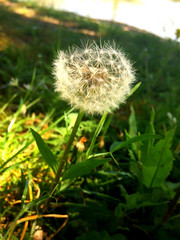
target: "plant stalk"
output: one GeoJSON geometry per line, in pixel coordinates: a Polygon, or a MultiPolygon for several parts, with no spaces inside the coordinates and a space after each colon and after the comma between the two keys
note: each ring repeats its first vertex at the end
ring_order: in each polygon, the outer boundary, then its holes
{"type": "Polygon", "coordinates": [[[67,161],[69,152],[74,139],[79,126],[83,116],[83,111],[80,111],[78,114],[77,118],[72,131],[66,146],[65,150],[61,159],[59,163],[58,170],[57,170],[55,178],[53,183],[51,187],[50,194],[50,196],[53,192],[56,186],[58,185],[60,177],[61,177],[62,172],[64,165],[67,161]]]}

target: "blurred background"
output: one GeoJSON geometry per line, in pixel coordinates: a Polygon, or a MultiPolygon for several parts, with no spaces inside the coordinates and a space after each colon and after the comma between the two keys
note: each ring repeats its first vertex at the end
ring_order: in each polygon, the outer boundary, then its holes
{"type": "MultiPolygon", "coordinates": [[[[54,92],[53,88],[52,65],[53,60],[59,49],[64,50],[76,43],[79,45],[82,41],[90,40],[100,41],[115,41],[118,46],[122,47],[125,52],[131,60],[136,71],[136,78],[143,83],[141,87],[136,94],[136,101],[133,100],[133,105],[137,104],[138,108],[145,106],[146,103],[150,105],[155,105],[159,114],[160,121],[168,121],[167,116],[167,111],[176,116],[180,114],[179,97],[178,99],[180,73],[179,69],[180,53],[179,45],[180,29],[180,0],[38,0],[0,0],[0,64],[1,68],[0,73],[0,100],[5,103],[7,98],[14,93],[19,93],[14,101],[19,105],[19,100],[27,90],[31,91],[30,84],[34,71],[36,71],[35,84],[31,93],[27,96],[32,100],[40,96],[43,101],[39,101],[36,105],[34,110],[43,112],[47,112],[52,109],[52,105],[56,108],[59,104],[59,97],[54,92]],[[50,101],[46,101],[48,95],[50,101]]],[[[62,112],[65,110],[66,104],[63,104],[62,112]]],[[[141,108],[140,112],[145,112],[141,108]]]]}
{"type": "Polygon", "coordinates": [[[158,36],[170,38],[175,39],[177,38],[176,34],[176,30],[180,27],[180,0],[38,0],[40,1],[33,0],[30,1],[37,2],[43,6],[47,6],[56,9],[70,11],[79,14],[83,16],[87,16],[93,18],[108,20],[111,20],[127,24],[138,28],[158,35],[158,36]]]}

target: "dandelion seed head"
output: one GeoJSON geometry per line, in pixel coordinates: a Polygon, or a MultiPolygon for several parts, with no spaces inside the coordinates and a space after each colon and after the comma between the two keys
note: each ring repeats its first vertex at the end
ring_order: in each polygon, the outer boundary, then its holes
{"type": "Polygon", "coordinates": [[[120,49],[116,48],[115,44],[105,43],[99,47],[94,41],[86,44],[84,48],[74,47],[66,52],[60,51],[54,63],[53,73],[55,77],[55,91],[60,93],[62,99],[63,99],[72,105],[72,106],[82,110],[90,114],[102,114],[106,111],[110,112],[115,109],[118,108],[119,104],[124,102],[131,89],[131,84],[134,82],[135,78],[131,63],[120,49]]]}

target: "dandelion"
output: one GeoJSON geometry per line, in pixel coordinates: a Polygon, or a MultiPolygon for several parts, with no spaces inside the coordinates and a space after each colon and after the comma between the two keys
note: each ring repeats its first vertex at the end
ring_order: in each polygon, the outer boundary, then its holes
{"type": "MultiPolygon", "coordinates": [[[[74,47],[66,52],[60,51],[57,58],[54,62],[54,66],[53,73],[55,77],[55,91],[59,92],[62,98],[68,102],[74,107],[80,110],[69,138],[66,147],[59,164],[54,181],[51,187],[50,194],[51,195],[56,187],[62,174],[63,168],[68,159],[68,155],[84,113],[85,112],[91,114],[101,114],[103,115],[94,134],[89,147],[86,153],[86,160],[90,157],[93,149],[95,145],[96,139],[107,117],[107,113],[118,107],[120,103],[124,102],[131,89],[131,85],[135,79],[131,63],[126,58],[123,52],[115,47],[114,43],[112,47],[109,43],[105,43],[99,47],[94,41],[91,43],[86,43],[83,48],[74,47]]],[[[84,150],[84,142],[81,140],[76,146],[82,150],[84,150]]],[[[48,200],[45,205],[46,207],[48,204],[48,200]]]]}
{"type": "Polygon", "coordinates": [[[62,99],[68,102],[72,106],[90,114],[102,114],[107,111],[110,112],[119,107],[119,104],[124,102],[131,89],[131,86],[135,79],[134,73],[130,61],[126,58],[124,53],[113,44],[111,47],[110,43],[105,43],[99,47],[94,41],[91,43],[84,44],[83,48],[74,47],[66,52],[60,51],[57,58],[54,62],[54,69],[53,73],[55,77],[55,91],[60,93],[62,99]]]}

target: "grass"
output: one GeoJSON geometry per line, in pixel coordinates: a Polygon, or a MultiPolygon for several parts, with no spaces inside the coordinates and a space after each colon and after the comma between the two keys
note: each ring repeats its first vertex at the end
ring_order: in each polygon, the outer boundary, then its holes
{"type": "MultiPolygon", "coordinates": [[[[32,3],[0,0],[0,83],[0,189],[1,193],[0,200],[0,237],[7,239],[10,234],[12,239],[32,239],[36,228],[41,228],[46,239],[56,233],[52,239],[126,239],[179,239],[178,227],[179,223],[179,190],[180,144],[179,140],[180,134],[179,118],[180,114],[179,86],[180,74],[180,43],[167,39],[161,39],[156,36],[122,24],[98,20],[82,17],[72,13],[62,12],[40,7],[32,3]],[[80,40],[93,40],[113,40],[123,48],[133,63],[136,70],[136,78],[142,83],[139,89],[113,115],[109,115],[101,132],[97,138],[93,153],[100,154],[111,152],[111,160],[87,174],[62,182],[61,189],[57,190],[45,217],[37,217],[42,211],[49,187],[55,176],[53,172],[40,154],[33,137],[30,128],[42,134],[43,139],[57,159],[61,157],[77,115],[76,111],[68,112],[70,108],[66,103],[60,100],[53,90],[52,63],[58,49],[66,49],[74,44],[79,44],[80,40]],[[149,183],[148,179],[142,177],[141,169],[148,170],[148,159],[155,159],[159,156],[156,149],[162,153],[161,158],[165,162],[165,166],[173,165],[160,184],[154,182],[149,183]],[[143,134],[158,134],[162,139],[147,140],[153,156],[146,152],[147,145],[143,138],[143,134]],[[57,233],[67,218],[58,218],[68,214],[68,220],[65,227],[57,233]],[[12,234],[10,230],[14,223],[18,223],[12,234]],[[110,151],[114,145],[119,146],[117,151],[110,151]],[[134,137],[137,137],[130,143],[125,142],[134,137]],[[118,143],[124,142],[123,149],[118,143]],[[173,130],[176,129],[172,142],[173,130]],[[26,222],[21,222],[24,217],[26,222]],[[46,216],[52,213],[52,217],[46,216]]],[[[65,167],[66,172],[74,164],[81,163],[89,149],[92,137],[98,125],[99,117],[85,116],[80,124],[74,144],[71,150],[71,154],[65,167]],[[83,145],[84,151],[78,148],[79,144],[83,145]],[[82,137],[86,138],[87,142],[82,142],[82,137]]]]}

